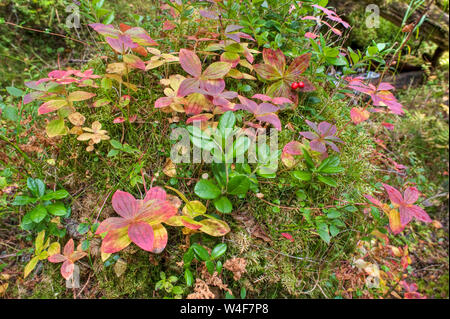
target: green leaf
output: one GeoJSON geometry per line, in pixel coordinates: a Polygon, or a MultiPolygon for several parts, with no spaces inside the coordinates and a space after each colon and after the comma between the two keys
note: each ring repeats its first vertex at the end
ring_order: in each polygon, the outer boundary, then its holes
{"type": "Polygon", "coordinates": [[[112,146],[117,149],[122,149],[122,144],[118,141],[114,139],[110,140],[111,147],[112,146]]]}
{"type": "Polygon", "coordinates": [[[45,185],[42,180],[38,179],[28,178],[27,181],[27,186],[32,193],[37,197],[41,197],[44,195],[45,191],[45,185]]]}
{"type": "Polygon", "coordinates": [[[13,87],[9,86],[11,87],[6,87],[7,92],[11,95],[16,97],[20,97],[24,95],[24,92],[21,90],[17,88],[13,87]]]}
{"type": "Polygon", "coordinates": [[[120,151],[117,149],[112,149],[108,152],[107,157],[113,157],[117,155],[120,151]]]}
{"type": "Polygon", "coordinates": [[[46,207],[49,212],[53,215],[58,216],[63,216],[67,214],[67,210],[63,204],[58,202],[58,203],[51,204],[47,206],[46,207]]]}
{"type": "Polygon", "coordinates": [[[216,266],[216,270],[218,274],[221,274],[223,266],[222,262],[219,260],[218,262],[217,260],[216,266]]]}
{"type": "Polygon", "coordinates": [[[209,260],[205,262],[205,265],[208,271],[211,275],[214,274],[215,269],[215,265],[213,261],[209,260]]]}
{"type": "Polygon", "coordinates": [[[242,156],[248,149],[250,145],[250,139],[246,136],[240,136],[233,144],[233,156],[236,157],[242,156]]]}
{"type": "Polygon", "coordinates": [[[186,268],[188,269],[185,269],[184,277],[185,279],[186,284],[188,287],[192,286],[193,282],[194,282],[194,278],[192,273],[190,269],[186,268]]]}
{"type": "Polygon", "coordinates": [[[64,119],[56,119],[49,122],[46,128],[47,135],[50,137],[53,137],[61,135],[66,135],[68,132],[68,128],[65,126],[64,119]]]}
{"type": "Polygon", "coordinates": [[[81,234],[84,234],[88,232],[89,228],[89,224],[87,223],[80,223],[77,227],[77,232],[81,234]]]}
{"type": "Polygon", "coordinates": [[[294,171],[292,174],[294,177],[300,180],[305,181],[310,181],[312,178],[312,174],[310,172],[304,171],[294,171]]]}
{"type": "Polygon", "coordinates": [[[330,186],[335,187],[337,186],[337,182],[333,178],[321,175],[318,175],[318,177],[319,181],[320,181],[330,186]]]}
{"type": "Polygon", "coordinates": [[[27,230],[31,230],[33,227],[33,221],[31,219],[31,211],[30,211],[23,217],[20,225],[22,229],[27,230]]]}
{"type": "Polygon", "coordinates": [[[323,169],[322,168],[321,173],[330,174],[335,174],[340,173],[346,170],[342,167],[327,167],[323,169]]]}
{"type": "Polygon", "coordinates": [[[87,250],[89,248],[90,244],[90,240],[86,239],[87,240],[83,240],[81,245],[81,249],[83,250],[87,250]]]}
{"type": "Polygon", "coordinates": [[[334,237],[340,232],[338,228],[336,226],[332,225],[329,228],[330,233],[332,237],[334,237]]]}
{"type": "Polygon", "coordinates": [[[308,151],[304,148],[302,148],[303,152],[303,156],[305,160],[306,165],[307,163],[308,168],[312,169],[315,168],[314,162],[313,161],[308,151]]]}
{"type": "Polygon", "coordinates": [[[338,219],[334,219],[330,222],[337,227],[345,227],[346,225],[342,220],[338,219]]]}
{"type": "Polygon", "coordinates": [[[210,256],[207,250],[203,247],[198,244],[193,244],[195,245],[192,245],[194,251],[199,260],[205,261],[210,260],[210,256]]]}
{"type": "Polygon", "coordinates": [[[62,199],[67,197],[69,194],[66,190],[62,189],[56,191],[48,193],[41,197],[41,200],[45,201],[48,200],[62,199]]]}
{"type": "Polygon", "coordinates": [[[6,105],[5,105],[3,109],[0,111],[2,111],[1,114],[2,118],[15,122],[17,121],[19,117],[18,114],[18,108],[6,105]]]}
{"type": "Polygon", "coordinates": [[[20,206],[27,205],[27,204],[36,202],[36,198],[30,198],[32,197],[17,195],[14,200],[11,204],[15,206],[20,206]]]}
{"type": "Polygon", "coordinates": [[[38,223],[42,221],[47,215],[47,211],[45,207],[42,205],[37,205],[30,213],[30,218],[33,222],[38,223]]]}
{"type": "Polygon", "coordinates": [[[173,276],[169,276],[168,281],[171,283],[175,283],[179,280],[178,279],[177,277],[172,275],[173,276]]]}
{"type": "Polygon", "coordinates": [[[323,240],[328,244],[330,243],[331,238],[329,234],[328,225],[324,224],[320,224],[317,230],[317,231],[319,235],[322,239],[323,240]]]}
{"type": "Polygon", "coordinates": [[[337,218],[341,216],[341,213],[340,212],[336,210],[333,210],[327,214],[327,217],[331,219],[337,218]]]}
{"type": "Polygon", "coordinates": [[[323,50],[324,56],[327,57],[335,58],[336,57],[339,55],[339,49],[337,48],[325,47],[323,50]]]}
{"type": "Polygon", "coordinates": [[[227,134],[224,133],[230,133],[234,127],[236,122],[236,118],[233,112],[231,111],[227,111],[220,117],[218,125],[218,128],[222,134],[222,137],[227,137],[227,134]]]}
{"type": "Polygon", "coordinates": [[[214,199],[220,196],[221,192],[220,190],[212,181],[208,180],[200,180],[196,185],[194,189],[195,194],[201,198],[204,199],[214,199]]]}
{"type": "Polygon", "coordinates": [[[217,210],[222,213],[227,213],[227,214],[232,212],[232,204],[228,198],[224,196],[222,196],[214,200],[214,205],[217,210]]]}
{"type": "Polygon", "coordinates": [[[225,243],[221,243],[217,245],[216,245],[213,249],[211,253],[211,258],[216,259],[223,255],[226,251],[227,249],[227,245],[225,243]]]}
{"type": "Polygon", "coordinates": [[[250,186],[250,181],[248,177],[244,175],[238,175],[231,178],[227,186],[227,192],[228,194],[237,195],[242,195],[246,194],[250,186]]]}
{"type": "Polygon", "coordinates": [[[195,254],[194,255],[194,251],[191,247],[183,256],[183,263],[185,267],[189,267],[193,259],[195,254]]]}
{"type": "Polygon", "coordinates": [[[103,24],[109,24],[114,20],[115,16],[114,11],[111,11],[103,20],[103,24]]]}
{"type": "Polygon", "coordinates": [[[216,179],[219,185],[220,186],[224,187],[226,184],[226,171],[227,167],[226,167],[225,163],[217,163],[213,162],[211,165],[211,166],[214,176],[216,179]]]}
{"type": "Polygon", "coordinates": [[[245,299],[246,295],[246,291],[245,287],[241,287],[241,289],[240,293],[241,299],[245,299]]]}
{"type": "Polygon", "coordinates": [[[172,290],[172,293],[176,295],[182,295],[183,293],[183,288],[179,286],[174,286],[172,290]]]}

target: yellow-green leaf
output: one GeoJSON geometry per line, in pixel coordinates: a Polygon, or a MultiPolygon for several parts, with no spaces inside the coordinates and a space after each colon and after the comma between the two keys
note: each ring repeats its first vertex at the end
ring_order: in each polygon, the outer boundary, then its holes
{"type": "Polygon", "coordinates": [[[36,256],[37,257],[33,257],[25,267],[24,272],[24,278],[26,278],[35,267],[37,263],[39,260],[40,259],[36,256]]]}
{"type": "Polygon", "coordinates": [[[74,91],[69,94],[68,99],[69,101],[74,102],[86,100],[91,98],[97,94],[87,92],[85,91],[74,91]]]}
{"type": "Polygon", "coordinates": [[[55,242],[51,243],[47,251],[49,256],[60,253],[60,249],[61,250],[59,242],[55,242]]]}
{"type": "Polygon", "coordinates": [[[45,235],[45,230],[41,230],[43,231],[39,232],[35,240],[35,243],[36,255],[39,255],[43,248],[44,248],[43,246],[45,235]]]}
{"type": "Polygon", "coordinates": [[[53,137],[62,135],[66,135],[68,132],[69,131],[67,127],[66,127],[63,119],[57,119],[50,122],[49,122],[46,128],[47,135],[50,137],[53,137]]]}

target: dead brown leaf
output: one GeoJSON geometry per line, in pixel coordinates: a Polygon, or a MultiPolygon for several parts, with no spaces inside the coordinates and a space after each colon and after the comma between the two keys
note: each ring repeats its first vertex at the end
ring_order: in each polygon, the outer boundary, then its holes
{"type": "Polygon", "coordinates": [[[235,218],[235,219],[243,224],[249,234],[255,237],[263,240],[270,243],[272,242],[271,238],[268,236],[262,225],[258,224],[254,217],[247,212],[236,212],[231,215],[235,218]]]}

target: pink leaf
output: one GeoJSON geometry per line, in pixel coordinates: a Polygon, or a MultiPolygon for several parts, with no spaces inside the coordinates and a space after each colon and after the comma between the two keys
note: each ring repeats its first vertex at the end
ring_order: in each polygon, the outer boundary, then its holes
{"type": "Polygon", "coordinates": [[[386,126],[386,129],[393,131],[394,129],[394,124],[389,123],[385,122],[382,122],[382,124],[385,128],[386,126]]]}
{"type": "Polygon", "coordinates": [[[74,243],[73,239],[70,239],[66,244],[64,248],[63,253],[65,256],[69,256],[73,253],[74,249],[74,243]]]}
{"type": "Polygon", "coordinates": [[[163,188],[159,187],[153,187],[148,190],[144,199],[144,201],[152,200],[155,199],[166,200],[167,194],[166,196],[166,192],[163,188]]]}
{"type": "Polygon", "coordinates": [[[118,117],[113,120],[113,124],[114,123],[116,124],[121,123],[125,121],[125,118],[121,116],[118,117]]]}
{"type": "Polygon", "coordinates": [[[68,259],[67,258],[67,257],[63,255],[59,254],[55,254],[53,255],[48,257],[48,261],[49,261],[53,263],[58,263],[63,262],[68,259]]]}
{"type": "Polygon", "coordinates": [[[287,143],[283,149],[283,153],[285,153],[293,155],[301,155],[303,154],[302,149],[302,145],[300,142],[296,141],[292,141],[288,143],[287,143]]]}
{"type": "Polygon", "coordinates": [[[404,203],[403,198],[401,194],[398,190],[391,186],[383,183],[383,186],[387,192],[390,199],[393,204],[400,205],[404,203]]]}
{"type": "Polygon", "coordinates": [[[129,221],[121,217],[110,217],[101,222],[97,229],[95,234],[99,235],[105,232],[122,228],[126,227],[129,223],[129,221]]]}
{"type": "Polygon", "coordinates": [[[147,251],[152,251],[153,247],[154,236],[152,227],[148,224],[144,222],[135,222],[130,225],[128,229],[128,235],[132,242],[133,242],[138,246],[143,249],[147,251]]]}
{"type": "Polygon", "coordinates": [[[66,260],[62,265],[61,270],[61,274],[66,280],[70,278],[72,276],[74,269],[74,263],[71,261],[70,260],[66,260]]]}
{"type": "Polygon", "coordinates": [[[416,202],[418,200],[419,196],[419,192],[416,187],[408,187],[404,192],[404,202],[407,204],[412,204],[416,202]]]}
{"type": "Polygon", "coordinates": [[[201,62],[197,55],[192,51],[185,49],[180,49],[179,56],[179,61],[181,65],[181,66],[184,70],[185,71],[194,77],[198,77],[200,76],[202,71],[201,62]]]}
{"type": "Polygon", "coordinates": [[[169,20],[165,20],[167,21],[164,21],[163,26],[163,30],[166,31],[171,30],[177,27],[176,26],[176,25],[169,20]]]}
{"type": "Polygon", "coordinates": [[[350,114],[352,120],[354,124],[358,124],[365,121],[370,117],[370,113],[368,111],[361,108],[360,108],[355,107],[351,109],[350,114]]]}
{"type": "Polygon", "coordinates": [[[319,36],[315,34],[310,32],[306,32],[305,35],[306,38],[315,39],[319,36]]]}
{"type": "Polygon", "coordinates": [[[277,115],[273,113],[271,113],[261,116],[256,116],[256,119],[260,121],[267,122],[271,124],[279,131],[281,131],[281,122],[277,115]]]}
{"type": "Polygon", "coordinates": [[[118,214],[124,218],[132,218],[138,211],[138,203],[136,199],[130,194],[129,193],[118,190],[114,193],[114,194],[112,198],[112,205],[114,209],[118,214]]]}
{"type": "Polygon", "coordinates": [[[292,242],[294,242],[293,236],[291,234],[287,233],[281,233],[281,235],[292,242]]]}
{"type": "Polygon", "coordinates": [[[178,97],[183,97],[189,94],[194,93],[199,89],[200,82],[198,79],[194,78],[185,78],[182,83],[180,85],[177,94],[178,97]]]}

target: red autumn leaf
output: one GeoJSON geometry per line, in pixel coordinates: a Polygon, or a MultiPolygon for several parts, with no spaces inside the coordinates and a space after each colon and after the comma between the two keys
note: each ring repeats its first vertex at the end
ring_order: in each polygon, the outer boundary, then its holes
{"type": "Polygon", "coordinates": [[[287,233],[281,233],[281,235],[292,242],[294,242],[293,236],[291,234],[287,233]]]}
{"type": "Polygon", "coordinates": [[[137,200],[131,194],[119,190],[115,192],[112,198],[112,205],[114,209],[121,217],[114,217],[104,220],[97,229],[96,234],[107,233],[102,243],[101,250],[104,253],[114,253],[123,249],[133,242],[141,248],[154,253],[159,253],[165,248],[167,241],[167,231],[161,224],[176,214],[177,209],[171,202],[167,200],[166,193],[162,188],[154,187],[149,190],[143,200],[137,200]]]}
{"type": "Polygon", "coordinates": [[[297,92],[290,87],[293,82],[304,82],[304,87],[298,90],[302,92],[307,92],[315,90],[314,86],[304,77],[302,75],[306,70],[308,68],[311,56],[311,53],[306,53],[294,59],[290,65],[286,69],[286,59],[283,53],[280,49],[274,50],[266,48],[263,51],[263,56],[264,64],[258,64],[254,65],[256,73],[262,78],[268,81],[275,81],[266,89],[266,94],[272,97],[285,97],[296,103],[298,100],[297,92]]]}
{"type": "Polygon", "coordinates": [[[383,183],[383,186],[387,192],[392,204],[399,209],[401,225],[406,226],[413,218],[428,223],[433,222],[429,216],[423,209],[416,205],[412,205],[419,199],[419,191],[414,187],[409,187],[405,190],[403,196],[399,191],[393,187],[389,185],[383,183]]]}
{"type": "Polygon", "coordinates": [[[269,103],[264,102],[259,104],[249,99],[239,95],[238,97],[241,103],[234,106],[236,110],[240,109],[245,110],[255,115],[255,117],[258,121],[265,122],[272,124],[277,130],[281,131],[281,122],[278,117],[276,113],[279,109],[279,107],[269,103]]]}
{"type": "Polygon", "coordinates": [[[365,121],[370,117],[370,113],[366,110],[362,108],[355,107],[353,108],[352,108],[350,112],[351,118],[354,124],[358,124],[365,121]]]}
{"type": "Polygon", "coordinates": [[[61,269],[61,273],[64,278],[68,279],[72,276],[74,268],[74,263],[78,260],[86,256],[88,254],[78,249],[75,252],[74,247],[74,242],[71,238],[66,244],[63,250],[63,254],[55,254],[48,257],[48,261],[55,263],[59,263],[63,262],[61,269]]]}
{"type": "Polygon", "coordinates": [[[192,51],[184,49],[181,49],[179,53],[179,59],[181,67],[194,78],[186,78],[180,85],[178,92],[178,96],[183,97],[191,93],[199,92],[199,90],[216,91],[218,87],[224,86],[224,82],[223,77],[231,70],[231,64],[227,62],[215,62],[210,64],[203,72],[201,62],[197,55],[192,51]]]}

